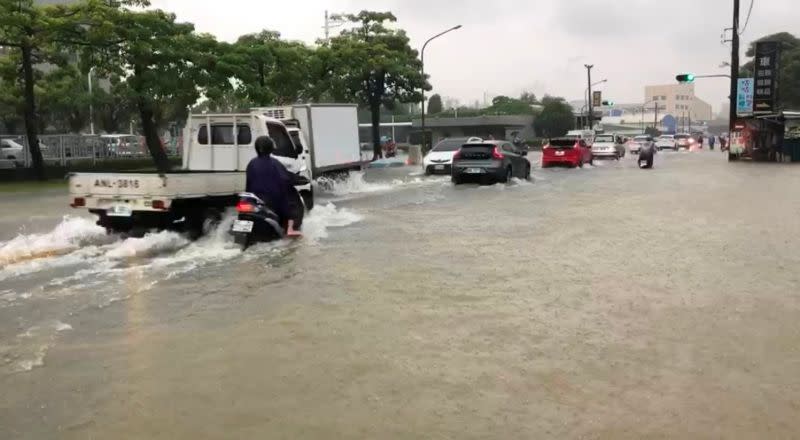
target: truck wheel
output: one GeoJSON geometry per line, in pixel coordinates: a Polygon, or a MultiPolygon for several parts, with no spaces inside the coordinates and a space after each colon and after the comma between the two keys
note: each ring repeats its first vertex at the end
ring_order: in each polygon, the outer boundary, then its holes
{"type": "Polygon", "coordinates": [[[205,208],[199,213],[194,214],[193,216],[189,218],[188,235],[191,240],[197,240],[203,236],[211,234],[219,225],[222,219],[222,213],[216,208],[205,208]]]}

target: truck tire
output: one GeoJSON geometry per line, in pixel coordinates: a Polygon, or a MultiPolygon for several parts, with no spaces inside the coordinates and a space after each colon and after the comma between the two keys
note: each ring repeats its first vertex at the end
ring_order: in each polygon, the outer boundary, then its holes
{"type": "Polygon", "coordinates": [[[222,218],[222,213],[217,208],[209,207],[204,209],[196,211],[189,219],[188,226],[188,235],[191,240],[196,240],[213,232],[220,225],[222,218]]]}

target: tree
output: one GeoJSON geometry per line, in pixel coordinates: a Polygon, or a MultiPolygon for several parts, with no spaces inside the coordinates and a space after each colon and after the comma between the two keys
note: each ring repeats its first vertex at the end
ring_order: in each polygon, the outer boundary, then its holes
{"type": "MultiPolygon", "coordinates": [[[[778,81],[778,97],[783,107],[793,109],[800,108],[800,39],[789,33],[783,32],[762,37],[751,44],[746,53],[746,57],[755,58],[756,41],[777,41],[781,42],[781,52],[780,67],[778,81]]],[[[741,77],[754,77],[754,62],[752,59],[741,67],[741,77]]]]}
{"type": "Polygon", "coordinates": [[[222,44],[220,50],[221,55],[215,72],[219,77],[219,81],[224,82],[232,77],[236,85],[236,95],[253,104],[261,106],[269,104],[282,105],[307,100],[311,94],[312,85],[313,51],[304,43],[282,40],[278,32],[265,30],[259,33],[244,35],[231,45],[222,44]]]}
{"type": "Polygon", "coordinates": [[[520,96],[519,100],[529,105],[532,105],[539,104],[539,102],[535,94],[524,90],[520,96]]]}
{"type": "Polygon", "coordinates": [[[381,105],[391,110],[396,102],[419,102],[422,97],[420,89],[430,90],[430,86],[421,72],[421,62],[418,57],[418,52],[410,47],[406,31],[390,29],[385,26],[385,22],[396,22],[396,17],[388,12],[361,11],[358,15],[348,15],[341,17],[357,25],[352,29],[343,31],[340,35],[331,39],[329,43],[332,72],[331,92],[335,98],[356,102],[369,107],[371,114],[372,132],[374,153],[373,160],[382,157],[380,142],[380,127],[381,105]]]}
{"type": "Polygon", "coordinates": [[[89,108],[93,98],[89,93],[86,78],[75,65],[70,64],[53,70],[43,75],[38,85],[39,93],[38,106],[40,110],[42,125],[50,125],[60,132],[69,132],[76,133],[81,131],[86,125],[89,118],[89,108]]]}
{"type": "Polygon", "coordinates": [[[521,100],[500,95],[492,99],[492,106],[491,106],[483,110],[483,114],[496,115],[519,115],[534,114],[531,105],[521,100]]]}
{"type": "Polygon", "coordinates": [[[550,138],[564,135],[569,130],[573,128],[575,120],[571,106],[565,102],[564,98],[556,97],[551,97],[546,95],[542,100],[542,104],[543,108],[540,115],[534,120],[534,127],[538,136],[550,138]]]}
{"type": "Polygon", "coordinates": [[[439,94],[435,94],[430,97],[428,104],[427,113],[430,114],[437,114],[442,113],[443,109],[443,104],[441,96],[439,94]]]}
{"type": "Polygon", "coordinates": [[[67,6],[61,5],[41,6],[35,5],[33,0],[23,0],[9,1],[0,1],[0,46],[5,47],[16,62],[16,82],[20,85],[22,100],[23,120],[33,167],[39,179],[45,179],[43,158],[39,145],[39,127],[41,122],[37,113],[36,100],[37,64],[46,63],[64,64],[65,59],[63,50],[82,42],[74,38],[80,34],[80,6],[67,6]]]}
{"type": "MultiPolygon", "coordinates": [[[[128,99],[134,104],[148,149],[159,171],[166,172],[170,169],[170,164],[159,138],[158,129],[164,122],[184,118],[213,81],[219,45],[212,37],[195,33],[193,24],[177,23],[174,15],[160,10],[134,11],[116,7],[104,0],[89,0],[87,4],[90,25],[87,30],[93,50],[84,53],[84,58],[96,62],[100,76],[123,78],[127,85],[128,99]]],[[[216,84],[218,89],[228,87],[223,84],[216,84]]]]}

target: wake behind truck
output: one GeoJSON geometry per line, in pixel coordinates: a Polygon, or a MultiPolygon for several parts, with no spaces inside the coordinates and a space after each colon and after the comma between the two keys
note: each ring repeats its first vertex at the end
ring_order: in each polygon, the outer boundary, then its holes
{"type": "Polygon", "coordinates": [[[167,173],[73,173],[69,178],[71,207],[86,209],[98,216],[98,224],[110,232],[138,236],[152,229],[181,231],[197,237],[209,231],[220,219],[225,210],[236,205],[238,194],[245,190],[245,169],[255,155],[254,142],[260,136],[270,136],[276,144],[275,156],[296,178],[296,187],[307,209],[312,209],[314,204],[312,179],[326,173],[338,173],[361,168],[356,105],[346,104],[306,104],[292,106],[254,109],[251,113],[190,115],[183,132],[182,169],[167,173]]]}

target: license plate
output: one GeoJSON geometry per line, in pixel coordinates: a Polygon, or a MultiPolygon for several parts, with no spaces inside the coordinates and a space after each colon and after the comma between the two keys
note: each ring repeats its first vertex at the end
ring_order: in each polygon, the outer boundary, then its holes
{"type": "Polygon", "coordinates": [[[555,154],[557,156],[564,156],[565,154],[565,152],[563,151],[556,151],[555,154]]]}
{"type": "Polygon", "coordinates": [[[434,168],[436,170],[444,170],[444,165],[435,165],[434,168]]]}
{"type": "Polygon", "coordinates": [[[252,232],[253,226],[253,222],[244,220],[235,220],[232,229],[235,232],[241,232],[248,233],[252,232]]]}
{"type": "Polygon", "coordinates": [[[480,168],[467,168],[465,172],[468,174],[482,174],[485,172],[484,169],[480,168]]]}
{"type": "Polygon", "coordinates": [[[130,217],[132,214],[132,210],[130,206],[124,205],[113,205],[107,210],[106,215],[114,217],[130,217]]]}

